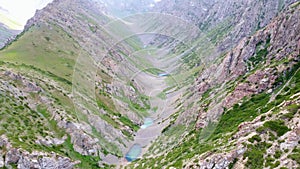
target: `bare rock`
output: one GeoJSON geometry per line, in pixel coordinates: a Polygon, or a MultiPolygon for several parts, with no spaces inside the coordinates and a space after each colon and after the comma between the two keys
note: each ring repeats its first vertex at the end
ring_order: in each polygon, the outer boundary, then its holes
{"type": "Polygon", "coordinates": [[[280,145],[280,149],[283,150],[288,149],[292,149],[297,146],[299,141],[300,141],[300,136],[295,133],[295,132],[292,131],[287,133],[283,136],[285,141],[286,142],[281,143],[280,145]]]}
{"type": "Polygon", "coordinates": [[[5,156],[5,165],[16,164],[17,164],[21,156],[21,152],[17,149],[15,148],[13,148],[9,150],[8,151],[5,156]]]}
{"type": "Polygon", "coordinates": [[[205,157],[200,159],[198,163],[197,164],[193,164],[191,165],[187,164],[186,169],[192,168],[209,169],[223,169],[228,167],[231,162],[232,162],[237,158],[244,154],[246,150],[246,148],[242,147],[240,147],[227,153],[213,154],[209,154],[205,157]]]}
{"type": "Polygon", "coordinates": [[[3,167],[4,167],[5,163],[5,161],[4,161],[2,152],[0,150],[0,168],[3,167]]]}

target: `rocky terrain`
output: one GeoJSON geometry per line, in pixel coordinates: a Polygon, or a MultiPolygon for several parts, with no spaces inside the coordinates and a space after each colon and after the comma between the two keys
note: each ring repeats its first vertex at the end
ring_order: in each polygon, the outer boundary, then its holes
{"type": "Polygon", "coordinates": [[[8,28],[3,24],[0,23],[0,48],[2,48],[12,40],[16,37],[17,34],[21,32],[22,31],[16,30],[12,30],[8,28]]]}
{"type": "Polygon", "coordinates": [[[0,52],[0,168],[169,168],[299,168],[299,159],[300,123],[299,118],[300,96],[299,80],[300,38],[300,2],[295,0],[263,1],[252,0],[242,1],[233,0],[225,1],[162,0],[158,2],[150,1],[138,1],[55,0],[29,20],[23,32],[4,48],[0,52]],[[152,13],[137,14],[147,11],[152,13]]]}

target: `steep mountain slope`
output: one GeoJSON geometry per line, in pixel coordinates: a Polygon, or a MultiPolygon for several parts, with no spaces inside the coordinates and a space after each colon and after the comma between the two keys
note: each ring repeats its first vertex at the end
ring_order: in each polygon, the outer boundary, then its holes
{"type": "MultiPolygon", "coordinates": [[[[289,6],[293,1],[229,1],[225,4],[220,1],[202,1],[198,3],[191,1],[180,2],[165,0],[157,3],[155,7],[148,7],[148,1],[138,2],[146,5],[140,11],[161,11],[181,16],[185,19],[193,21],[197,26],[190,24],[184,20],[169,15],[141,14],[119,20],[109,14],[114,6],[107,7],[101,1],[71,0],[56,0],[29,20],[22,35],[0,52],[0,93],[1,97],[0,132],[0,167],[35,168],[97,168],[101,167],[154,168],[206,168],[247,167],[251,168],[282,167],[295,168],[299,167],[299,79],[299,18],[300,13],[299,2],[289,6]],[[221,8],[224,4],[228,8],[221,8]],[[279,16],[274,18],[280,12],[279,16]]],[[[134,13],[139,9],[123,8],[134,13]]]]}
{"type": "Polygon", "coordinates": [[[198,119],[195,127],[199,129],[189,133],[177,143],[179,130],[186,122],[182,123],[180,116],[173,126],[169,127],[150,149],[150,153],[131,167],[171,166],[177,168],[214,168],[225,168],[238,163],[235,168],[240,168],[246,166],[250,168],[256,168],[285,166],[289,168],[297,168],[298,164],[295,158],[299,149],[299,100],[298,96],[299,90],[298,78],[299,72],[299,3],[293,5],[270,24],[250,37],[242,40],[237,47],[228,52],[224,57],[207,68],[198,79],[196,86],[191,93],[200,92],[189,97],[193,99],[201,97],[198,119]]]}
{"type": "MultiPolygon", "coordinates": [[[[185,19],[197,24],[202,31],[208,34],[208,38],[210,38],[211,42],[216,44],[217,49],[221,52],[225,52],[233,47],[243,38],[251,35],[258,30],[266,26],[284,8],[297,1],[298,0],[281,0],[277,1],[271,0],[262,1],[250,0],[243,1],[235,0],[226,1],[218,0],[209,1],[203,0],[204,1],[188,0],[181,1],[169,0],[165,0],[156,4],[155,11],[171,14],[185,19]]],[[[219,56],[209,56],[213,59],[219,56]]]]}
{"type": "MultiPolygon", "coordinates": [[[[13,103],[17,103],[13,108],[16,112],[8,117],[17,125],[8,127],[7,118],[3,119],[2,132],[6,134],[3,138],[3,145],[9,147],[8,151],[4,151],[7,165],[18,163],[18,166],[49,166],[54,159],[48,158],[50,152],[54,152],[59,156],[66,156],[72,159],[80,161],[79,168],[91,168],[96,166],[100,155],[103,161],[116,163],[125,154],[131,143],[135,134],[141,125],[150,108],[148,96],[140,93],[130,80],[118,82],[113,79],[114,74],[123,72],[117,72],[113,67],[121,56],[115,53],[102,60],[98,56],[110,47],[112,37],[100,27],[111,19],[103,13],[103,6],[94,2],[79,1],[55,1],[43,10],[38,12],[28,23],[24,32],[19,38],[1,52],[2,66],[2,86],[4,93],[10,96],[8,100],[3,100],[3,112],[7,112],[13,103]],[[87,58],[94,58],[102,61],[105,66],[97,68],[95,72],[96,79],[90,79],[89,72],[76,72],[80,77],[87,77],[87,81],[98,82],[92,89],[96,95],[95,102],[75,99],[88,99],[89,95],[83,91],[79,94],[73,91],[77,89],[75,81],[77,75],[71,71],[77,70],[79,64],[86,62],[87,58]],[[36,154],[43,156],[46,164],[36,164],[35,160],[29,152],[37,150],[36,154]],[[29,112],[33,112],[37,114],[27,114],[28,118],[23,126],[24,117],[18,115],[25,109],[29,112]],[[9,158],[24,158],[30,160],[24,161],[20,160],[10,161],[9,158]],[[82,62],[79,56],[84,56],[84,61],[82,62]],[[36,126],[33,120],[40,121],[36,126]],[[13,149],[11,146],[23,149],[13,149]],[[23,130],[24,137],[20,135],[23,130]],[[89,103],[96,103],[96,106],[89,103]],[[9,84],[5,83],[10,80],[9,84]]],[[[124,55],[133,47],[118,45],[115,50],[121,50],[124,55]]],[[[129,40],[128,44],[135,45],[133,49],[140,49],[140,43],[135,39],[129,40]]],[[[71,166],[77,163],[66,160],[66,166],[71,166]]],[[[54,166],[64,165],[62,161],[57,161],[54,166]]]]}

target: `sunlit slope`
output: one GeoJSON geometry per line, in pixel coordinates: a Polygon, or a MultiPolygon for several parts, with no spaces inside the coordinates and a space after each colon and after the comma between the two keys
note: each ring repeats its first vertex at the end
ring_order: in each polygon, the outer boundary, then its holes
{"type": "MultiPolygon", "coordinates": [[[[51,110],[60,109],[67,113],[62,119],[54,119],[59,123],[66,119],[70,122],[75,124],[79,123],[91,127],[93,131],[78,131],[90,135],[88,136],[99,140],[94,146],[105,154],[109,153],[121,157],[122,153],[114,142],[109,142],[101,131],[98,131],[88,118],[82,114],[75,114],[80,112],[75,112],[73,100],[69,97],[72,92],[72,82],[74,66],[79,55],[90,56],[81,45],[79,45],[72,35],[63,30],[60,26],[48,23],[40,23],[33,26],[23,33],[14,41],[8,46],[0,51],[0,63],[2,64],[0,68],[4,71],[6,69],[22,76],[29,76],[32,81],[43,89],[42,93],[55,100],[55,102],[44,105],[45,109],[51,110]],[[81,116],[85,117],[82,119],[76,119],[81,116]]],[[[119,137],[126,138],[124,142],[133,137],[131,133],[139,128],[137,124],[133,123],[127,116],[116,110],[112,98],[103,87],[111,82],[111,78],[105,71],[99,71],[96,76],[102,81],[96,89],[97,104],[99,111],[93,111],[98,121],[103,120],[98,124],[105,122],[108,126],[120,131],[119,137]],[[106,112],[101,115],[100,111],[106,112]]],[[[21,132],[20,129],[16,131],[9,127],[6,133],[13,133],[8,136],[10,140],[17,141],[13,144],[19,148],[18,136],[13,137],[14,133],[21,132]]],[[[53,125],[67,135],[71,135],[71,141],[70,146],[75,145],[74,140],[78,139],[81,135],[72,136],[73,132],[66,132],[67,129],[59,127],[55,124],[53,125]]],[[[33,138],[22,146],[25,150],[32,150],[32,143],[39,134],[33,134],[33,138]]],[[[40,98],[28,97],[24,100],[34,101],[34,104],[39,105],[40,98]]],[[[47,116],[45,122],[54,116],[60,114],[54,111],[47,116]]],[[[32,107],[28,110],[39,111],[38,108],[32,107]]],[[[35,118],[32,113],[27,116],[33,119],[35,118]]],[[[12,81],[12,85],[17,85],[18,81],[12,81]]],[[[18,119],[13,113],[11,119],[18,119]]],[[[40,127],[48,126],[45,124],[39,124],[40,127]]],[[[6,78],[0,74],[0,80],[6,78]]],[[[118,144],[124,144],[121,138],[118,144]]],[[[66,155],[72,159],[77,159],[70,155],[66,155]]],[[[7,128],[0,125],[0,128],[7,128]]],[[[34,131],[29,128],[29,132],[34,131]]],[[[140,107],[134,104],[138,109],[140,107]]],[[[78,152],[82,155],[85,153],[78,152]]],[[[132,104],[130,100],[128,104],[132,104]]]]}
{"type": "Polygon", "coordinates": [[[41,25],[32,27],[22,35],[9,46],[0,52],[0,60],[2,61],[14,63],[18,65],[23,64],[30,65],[43,70],[48,71],[58,76],[66,79],[71,81],[73,67],[75,63],[75,60],[81,51],[76,42],[65,32],[60,28],[53,25],[41,25]]]}

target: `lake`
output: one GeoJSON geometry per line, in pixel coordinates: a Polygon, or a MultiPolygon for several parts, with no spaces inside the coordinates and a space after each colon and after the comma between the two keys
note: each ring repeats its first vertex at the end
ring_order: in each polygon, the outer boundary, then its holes
{"type": "Polygon", "coordinates": [[[140,144],[134,144],[128,152],[127,152],[125,157],[128,162],[130,162],[136,160],[140,155],[142,151],[142,148],[140,144]]]}

